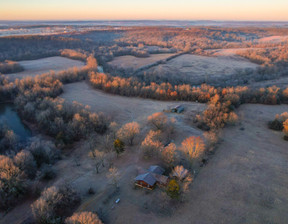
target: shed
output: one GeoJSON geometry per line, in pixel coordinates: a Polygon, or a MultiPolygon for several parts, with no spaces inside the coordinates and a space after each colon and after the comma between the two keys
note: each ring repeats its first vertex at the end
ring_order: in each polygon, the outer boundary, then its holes
{"type": "Polygon", "coordinates": [[[148,172],[148,173],[138,175],[135,179],[135,184],[139,186],[144,187],[151,189],[153,188],[157,180],[156,179],[152,174],[148,172]]]}
{"type": "Polygon", "coordinates": [[[178,105],[176,106],[171,109],[171,112],[176,113],[182,113],[184,110],[184,106],[182,105],[178,105]]]}
{"type": "Polygon", "coordinates": [[[154,166],[150,166],[148,170],[149,172],[161,175],[163,174],[165,170],[164,169],[157,165],[152,165],[154,166]]]}

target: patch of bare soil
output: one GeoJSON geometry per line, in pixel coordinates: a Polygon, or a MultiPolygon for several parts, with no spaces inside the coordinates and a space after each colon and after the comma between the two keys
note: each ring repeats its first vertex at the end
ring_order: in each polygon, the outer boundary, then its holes
{"type": "Polygon", "coordinates": [[[129,68],[138,69],[144,66],[152,64],[158,61],[163,60],[174,55],[175,54],[167,53],[165,54],[151,54],[149,57],[145,58],[141,58],[133,56],[127,55],[128,56],[123,56],[115,57],[113,61],[109,62],[110,65],[115,66],[119,68],[129,68]]]}
{"type": "Polygon", "coordinates": [[[63,57],[57,56],[53,57],[49,57],[35,60],[20,61],[18,62],[24,69],[24,71],[7,75],[7,76],[10,81],[14,81],[17,78],[21,79],[30,76],[34,77],[34,76],[38,75],[52,71],[58,72],[70,68],[75,67],[80,68],[84,66],[84,62],[63,57]]]}

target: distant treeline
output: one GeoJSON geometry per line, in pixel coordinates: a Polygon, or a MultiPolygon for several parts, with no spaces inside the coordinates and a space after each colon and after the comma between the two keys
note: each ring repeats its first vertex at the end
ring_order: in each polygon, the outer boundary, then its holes
{"type": "Polygon", "coordinates": [[[218,88],[204,84],[198,87],[194,87],[188,84],[177,85],[173,85],[168,82],[159,84],[153,82],[149,83],[141,82],[134,78],[127,78],[115,77],[107,74],[91,72],[89,76],[89,81],[93,87],[97,88],[109,93],[116,94],[124,96],[128,96],[148,98],[160,100],[171,100],[188,101],[209,102],[210,98],[217,94],[223,96],[227,93],[232,93],[236,95],[238,100],[234,104],[253,103],[273,104],[288,103],[288,86],[284,91],[276,87],[272,87],[256,89],[251,89],[245,86],[218,88]]]}

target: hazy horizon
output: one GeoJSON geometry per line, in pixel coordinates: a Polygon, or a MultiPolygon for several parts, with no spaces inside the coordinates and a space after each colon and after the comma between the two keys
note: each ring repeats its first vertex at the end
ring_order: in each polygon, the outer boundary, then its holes
{"type": "Polygon", "coordinates": [[[114,0],[101,1],[83,0],[66,0],[60,1],[52,0],[48,2],[41,0],[26,0],[28,1],[14,0],[6,1],[0,0],[0,20],[10,20],[17,21],[26,20],[30,21],[49,20],[57,21],[62,20],[124,20],[193,20],[238,21],[288,21],[288,16],[287,11],[288,5],[288,1],[282,0],[277,0],[273,1],[267,0],[261,0],[250,1],[246,0],[238,1],[218,0],[220,1],[208,0],[202,2],[185,0],[175,2],[174,0],[151,0],[141,1],[124,0],[120,1],[114,0]]]}

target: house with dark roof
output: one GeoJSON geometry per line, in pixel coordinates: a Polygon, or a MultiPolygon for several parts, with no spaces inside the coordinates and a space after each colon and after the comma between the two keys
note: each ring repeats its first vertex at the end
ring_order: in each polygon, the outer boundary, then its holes
{"type": "Polygon", "coordinates": [[[138,186],[150,189],[152,189],[154,188],[156,184],[164,186],[168,183],[168,177],[163,175],[162,175],[165,171],[164,169],[159,166],[155,165],[149,167],[148,172],[139,175],[134,179],[135,181],[135,185],[138,186]]]}
{"type": "Polygon", "coordinates": [[[137,186],[144,187],[149,189],[153,189],[153,188],[155,185],[157,180],[156,179],[152,174],[148,172],[148,173],[141,174],[136,177],[135,180],[135,185],[137,186]]]}
{"type": "Polygon", "coordinates": [[[164,169],[157,165],[152,165],[154,166],[150,166],[148,170],[149,172],[162,175],[165,171],[164,169]]]}

